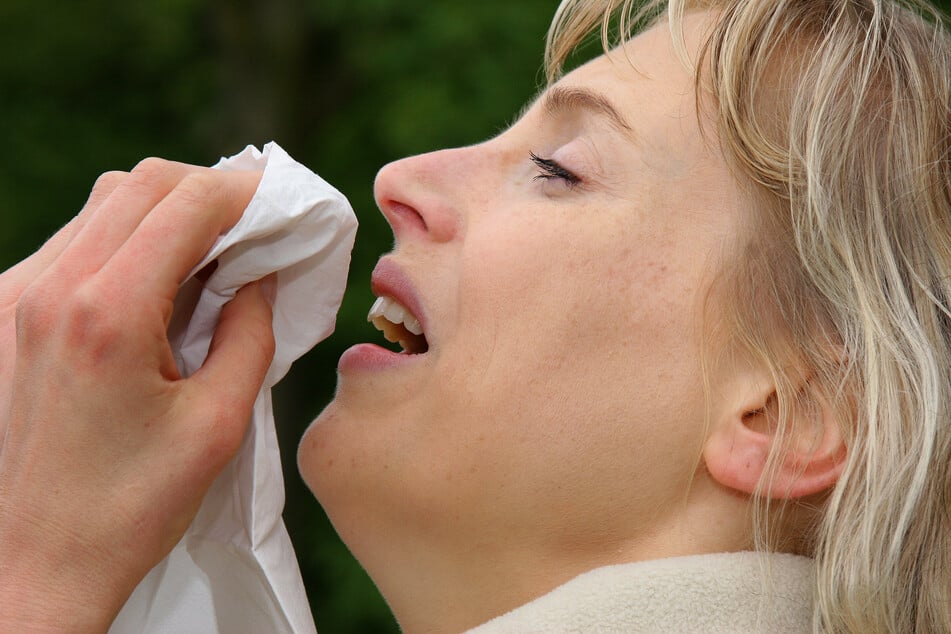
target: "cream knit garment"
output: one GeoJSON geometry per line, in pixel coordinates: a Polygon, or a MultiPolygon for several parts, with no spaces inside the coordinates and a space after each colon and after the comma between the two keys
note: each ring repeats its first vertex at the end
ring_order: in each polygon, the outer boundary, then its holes
{"type": "Polygon", "coordinates": [[[814,560],[793,555],[741,552],[663,559],[604,567],[582,574],[545,595],[471,630],[468,634],[543,634],[594,633],[691,634],[716,633],[745,634],[799,634],[811,632],[814,578],[814,560]]]}

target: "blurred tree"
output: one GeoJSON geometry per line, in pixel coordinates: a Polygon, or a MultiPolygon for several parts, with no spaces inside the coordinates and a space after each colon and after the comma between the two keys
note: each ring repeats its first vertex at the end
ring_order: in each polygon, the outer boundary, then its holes
{"type": "Polygon", "coordinates": [[[295,472],[295,449],[303,430],[332,395],[337,357],[355,341],[381,339],[364,321],[370,302],[369,273],[377,257],[391,246],[392,236],[373,205],[372,182],[376,169],[390,160],[427,150],[480,141],[501,130],[539,87],[543,36],[557,0],[484,0],[474,3],[424,2],[417,0],[159,0],[149,3],[90,0],[74,3],[4,0],[0,6],[0,265],[5,268],[31,252],[79,209],[98,173],[112,169],[128,170],[143,156],[154,155],[201,164],[272,139],[350,196],[361,221],[348,290],[334,335],[298,363],[275,393],[288,493],[286,517],[321,633],[397,631],[395,624],[369,580],[344,547],[295,472]]]}

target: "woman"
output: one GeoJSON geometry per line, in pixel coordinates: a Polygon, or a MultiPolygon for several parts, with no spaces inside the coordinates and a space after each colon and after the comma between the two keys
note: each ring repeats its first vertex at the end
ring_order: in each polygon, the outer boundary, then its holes
{"type": "MultiPolygon", "coordinates": [[[[383,168],[376,182],[377,203],[395,231],[396,247],[374,272],[374,292],[404,307],[424,332],[415,338],[373,310],[371,318],[406,341],[407,355],[361,344],[340,358],[338,395],[308,431],[299,449],[300,470],[350,548],[370,573],[406,631],[607,631],[768,631],[935,632],[951,630],[949,478],[951,337],[951,205],[949,169],[951,55],[947,35],[927,7],[875,1],[737,0],[670,4],[668,18],[551,84],[511,129],[483,144],[403,160],[383,168]]],[[[222,229],[234,223],[257,183],[254,175],[223,175],[155,161],[99,181],[83,214],[32,258],[4,275],[7,434],[0,473],[4,626],[53,623],[67,609],[87,630],[103,629],[141,576],[175,543],[215,473],[233,451],[269,356],[269,307],[260,284],[248,287],[228,306],[206,367],[181,381],[168,360],[163,318],[180,280],[222,229]],[[87,510],[90,490],[115,501],[115,517],[87,510]],[[173,453],[177,467],[170,483],[149,472],[173,453]],[[176,454],[168,438],[195,436],[196,451],[176,454]],[[146,284],[134,265],[144,257],[156,265],[146,284]],[[122,456],[107,477],[88,465],[122,456]],[[156,235],[174,235],[158,254],[149,246],[156,235]],[[251,376],[233,377],[234,363],[258,369],[251,376]]],[[[550,35],[548,64],[553,80],[566,56],[610,11],[612,3],[569,0],[560,7],[550,35]]],[[[622,20],[621,32],[659,12],[659,1],[622,20]]]]}

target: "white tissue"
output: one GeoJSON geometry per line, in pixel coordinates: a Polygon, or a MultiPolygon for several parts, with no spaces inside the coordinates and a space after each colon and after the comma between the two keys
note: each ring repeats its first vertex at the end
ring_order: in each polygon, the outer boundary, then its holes
{"type": "Polygon", "coordinates": [[[268,143],[261,152],[251,146],[214,167],[229,170],[265,169],[262,181],[238,224],[219,239],[193,273],[215,259],[219,264],[203,287],[192,278],[182,286],[168,333],[181,371],[187,376],[203,365],[221,308],[245,284],[277,271],[277,289],[272,316],[277,349],[262,389],[255,402],[252,421],[239,453],[212,485],[194,521],[172,553],[148,574],[129,598],[110,630],[110,634],[172,633],[312,633],[316,632],[292,546],[281,518],[284,502],[283,480],[269,389],[285,375],[293,361],[331,333],[344,289],[357,222],[348,201],[333,187],[291,158],[276,143],[268,143]]]}

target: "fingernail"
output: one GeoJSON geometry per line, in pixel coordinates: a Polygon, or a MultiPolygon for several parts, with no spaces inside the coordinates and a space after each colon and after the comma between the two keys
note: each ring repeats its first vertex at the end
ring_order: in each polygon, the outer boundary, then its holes
{"type": "Polygon", "coordinates": [[[277,286],[277,277],[275,272],[265,277],[260,280],[262,292],[269,303],[273,306],[276,300],[277,286]]]}

